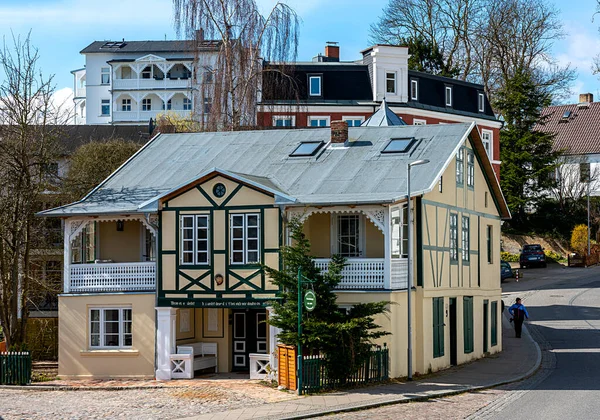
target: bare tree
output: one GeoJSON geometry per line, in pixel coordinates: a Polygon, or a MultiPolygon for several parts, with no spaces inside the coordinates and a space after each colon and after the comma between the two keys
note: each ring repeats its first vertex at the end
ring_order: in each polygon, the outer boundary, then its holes
{"type": "Polygon", "coordinates": [[[590,163],[586,156],[577,156],[561,155],[556,163],[555,180],[554,185],[551,189],[551,194],[557,201],[562,211],[565,210],[569,203],[576,203],[588,195],[588,187],[593,192],[600,189],[600,166],[590,163]],[[589,173],[589,184],[582,176],[585,172],[589,173]]]}
{"type": "MultiPolygon", "coordinates": [[[[278,2],[266,16],[261,15],[255,0],[173,0],[175,12],[175,23],[178,30],[194,41],[193,43],[197,58],[196,69],[205,69],[197,103],[202,107],[201,114],[208,110],[208,129],[236,129],[245,125],[255,125],[257,103],[260,99],[261,82],[264,70],[263,60],[282,63],[295,60],[297,54],[299,19],[295,11],[283,2],[278,2]],[[204,52],[202,46],[205,38],[219,40],[219,46],[216,55],[204,52]]],[[[198,70],[196,77],[202,76],[198,70]]]]}
{"type": "Polygon", "coordinates": [[[28,296],[31,287],[32,271],[32,249],[38,247],[43,239],[37,232],[38,222],[33,214],[43,206],[44,197],[52,185],[51,174],[57,151],[55,140],[58,134],[55,124],[69,117],[59,106],[55,106],[52,100],[53,92],[52,77],[44,78],[37,68],[38,52],[31,44],[28,35],[24,40],[13,36],[12,43],[7,45],[5,41],[0,53],[0,65],[6,77],[0,85],[0,172],[0,277],[0,322],[9,346],[23,342],[25,338],[28,296]]]}

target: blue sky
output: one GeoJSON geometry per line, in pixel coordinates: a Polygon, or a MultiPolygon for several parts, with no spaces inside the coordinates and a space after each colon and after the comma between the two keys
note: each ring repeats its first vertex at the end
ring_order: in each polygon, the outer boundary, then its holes
{"type": "MultiPolygon", "coordinates": [[[[176,35],[173,26],[172,0],[0,0],[0,35],[10,42],[11,32],[25,36],[30,29],[33,43],[40,51],[40,65],[44,74],[55,74],[56,89],[68,88],[72,86],[71,70],[82,67],[85,59],[78,52],[94,40],[110,40],[175,39],[176,35]]],[[[323,50],[326,41],[340,41],[342,60],[359,59],[359,51],[367,46],[369,24],[376,21],[387,0],[291,0],[287,3],[297,10],[302,19],[299,60],[308,60],[323,50]]],[[[570,63],[577,68],[579,77],[573,86],[573,95],[570,101],[575,101],[579,92],[592,92],[600,101],[600,82],[590,69],[594,55],[600,53],[600,15],[592,22],[596,0],[557,0],[555,4],[560,11],[567,37],[555,45],[555,55],[561,63],[570,63]]],[[[275,4],[275,0],[257,0],[262,10],[267,10],[275,4]]]]}

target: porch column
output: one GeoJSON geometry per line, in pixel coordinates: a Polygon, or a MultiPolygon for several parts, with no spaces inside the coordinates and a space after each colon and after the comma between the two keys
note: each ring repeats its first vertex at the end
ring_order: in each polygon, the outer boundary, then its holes
{"type": "Polygon", "coordinates": [[[63,293],[70,293],[70,274],[71,252],[71,220],[65,220],[64,222],[63,249],[64,247],[63,278],[63,293]]]}
{"type": "MultiPolygon", "coordinates": [[[[280,329],[269,324],[269,355],[270,365],[272,370],[277,370],[277,346],[279,343],[277,336],[281,331],[280,329]]],[[[274,313],[272,307],[267,307],[268,315],[269,320],[274,313]]]]}
{"type": "Polygon", "coordinates": [[[155,374],[157,380],[171,380],[171,368],[170,355],[175,353],[176,308],[167,308],[157,307],[156,310],[156,370],[155,374]]]}
{"type": "Polygon", "coordinates": [[[384,227],[383,231],[384,241],[384,287],[387,291],[391,289],[391,226],[391,207],[387,207],[384,212],[384,227]]]}

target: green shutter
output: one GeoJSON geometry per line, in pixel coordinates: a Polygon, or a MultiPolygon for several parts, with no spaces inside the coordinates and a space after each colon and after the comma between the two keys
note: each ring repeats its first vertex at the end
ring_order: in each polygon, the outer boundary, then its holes
{"type": "Polygon", "coordinates": [[[444,356],[444,300],[443,296],[438,298],[433,298],[433,352],[434,358],[440,357],[444,356]]]}
{"type": "Polygon", "coordinates": [[[464,352],[465,354],[473,352],[474,343],[473,330],[473,297],[463,297],[463,316],[464,348],[464,352]]]}
{"type": "Polygon", "coordinates": [[[496,301],[491,303],[491,315],[490,319],[491,323],[491,346],[493,346],[497,345],[497,322],[498,308],[498,304],[496,301]]]}

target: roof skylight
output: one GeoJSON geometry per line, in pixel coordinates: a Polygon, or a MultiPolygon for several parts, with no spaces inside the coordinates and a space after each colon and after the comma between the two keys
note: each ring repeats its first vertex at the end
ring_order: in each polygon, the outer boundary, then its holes
{"type": "Polygon", "coordinates": [[[108,41],[110,42],[106,42],[100,47],[101,49],[108,48],[122,48],[126,43],[123,41],[108,41]]]}
{"type": "Polygon", "coordinates": [[[295,157],[308,156],[312,156],[325,144],[321,141],[315,141],[313,142],[301,142],[293,152],[289,156],[295,157]]]}
{"type": "Polygon", "coordinates": [[[385,147],[380,153],[403,153],[408,151],[414,142],[415,138],[402,138],[400,139],[391,139],[385,147]]]}
{"type": "Polygon", "coordinates": [[[566,119],[570,118],[571,114],[571,111],[569,110],[566,111],[565,110],[562,116],[562,119],[566,119]]]}

